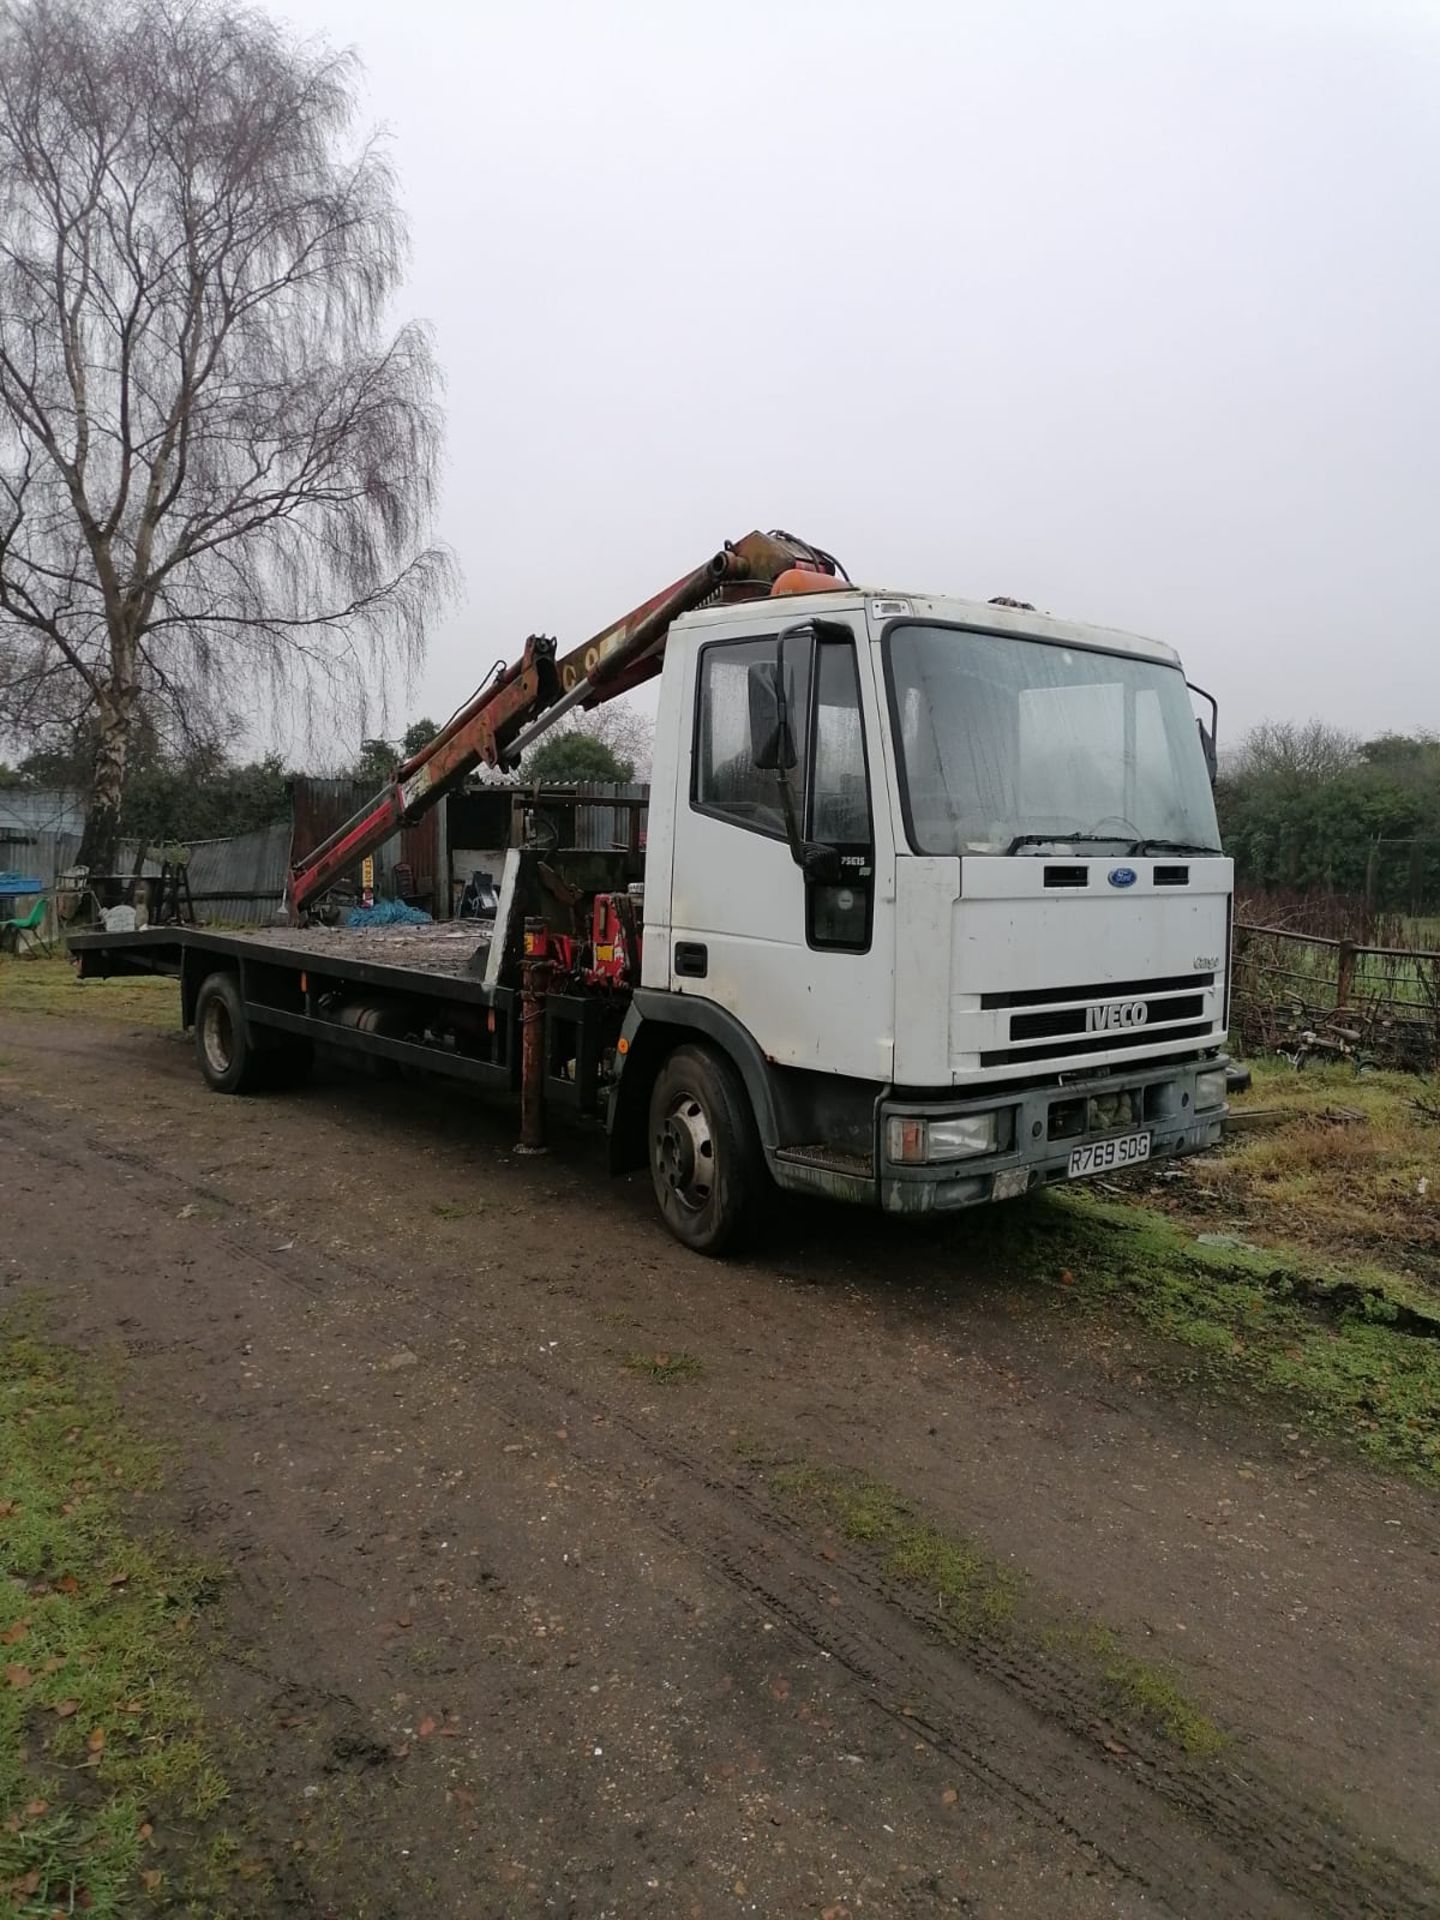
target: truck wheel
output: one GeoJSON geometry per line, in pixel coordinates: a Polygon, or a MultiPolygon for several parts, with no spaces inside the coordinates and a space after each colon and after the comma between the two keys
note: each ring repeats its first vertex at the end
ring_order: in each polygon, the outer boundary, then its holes
{"type": "Polygon", "coordinates": [[[263,1057],[252,1045],[237,980],[231,972],[213,972],[202,982],[195,1002],[194,1029],[196,1053],[203,1077],[212,1091],[228,1094],[247,1093],[264,1084],[263,1057]]]}
{"type": "Polygon", "coordinates": [[[733,1250],[754,1222],[768,1185],[761,1147],[744,1084],[730,1062],[706,1047],[686,1044],[672,1053],[662,1065],[652,1091],[649,1114],[649,1154],[653,1185],[662,1216],[675,1237],[692,1250],[711,1255],[733,1250]]]}

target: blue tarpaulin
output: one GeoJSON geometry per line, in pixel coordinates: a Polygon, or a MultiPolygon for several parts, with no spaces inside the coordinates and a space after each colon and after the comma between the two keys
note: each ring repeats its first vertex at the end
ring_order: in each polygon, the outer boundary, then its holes
{"type": "Polygon", "coordinates": [[[407,926],[432,924],[432,915],[422,910],[414,908],[399,900],[386,900],[368,908],[362,907],[352,908],[347,917],[347,926],[352,929],[363,929],[390,926],[407,926]]]}

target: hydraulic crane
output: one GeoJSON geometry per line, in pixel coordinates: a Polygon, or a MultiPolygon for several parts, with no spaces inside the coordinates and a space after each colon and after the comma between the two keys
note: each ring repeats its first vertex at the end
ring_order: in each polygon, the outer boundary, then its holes
{"type": "Polygon", "coordinates": [[[557,641],[545,635],[530,635],[520,658],[483,685],[426,746],[399,766],[391,782],[326,840],[292,867],[289,886],[290,915],[296,922],[350,868],[423,813],[479,765],[510,769],[534,741],[572,709],[599,705],[659,673],[669,628],[682,615],[705,605],[839,584],[843,571],[832,556],[791,534],[755,531],[733,543],[569,653],[557,658],[557,641]]]}

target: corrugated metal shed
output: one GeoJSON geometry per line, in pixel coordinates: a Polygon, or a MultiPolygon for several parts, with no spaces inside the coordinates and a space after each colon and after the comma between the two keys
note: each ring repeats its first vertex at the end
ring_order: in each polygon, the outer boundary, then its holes
{"type": "MultiPolygon", "coordinates": [[[[53,887],[56,874],[74,862],[83,826],[83,798],[70,790],[4,788],[0,790],[0,870],[15,871],[40,879],[47,894],[53,887]]],[[[8,899],[0,917],[13,911],[24,913],[31,903],[29,898],[8,899]]],[[[53,913],[50,909],[40,931],[45,938],[54,937],[53,913]]]]}
{"type": "MultiPolygon", "coordinates": [[[[26,835],[73,836],[78,840],[84,825],[84,805],[82,796],[75,792],[61,789],[33,789],[0,787],[0,846],[15,844],[26,835]]],[[[0,857],[0,865],[15,864],[0,857]]]]}
{"type": "Polygon", "coordinates": [[[39,877],[47,888],[51,886],[57,874],[73,863],[80,843],[79,835],[38,832],[12,841],[0,837],[0,869],[19,871],[39,877]]]}
{"type": "Polygon", "coordinates": [[[283,822],[253,832],[222,839],[189,843],[188,879],[198,918],[209,921],[220,920],[249,925],[272,925],[281,914],[290,856],[291,828],[283,822]]]}
{"type": "MultiPolygon", "coordinates": [[[[199,919],[258,926],[273,925],[282,908],[288,871],[294,859],[315,847],[374,796],[373,787],[350,779],[304,777],[291,782],[293,824],[281,823],[244,835],[188,842],[190,887],[199,919]]],[[[497,849],[511,842],[513,809],[524,806],[554,824],[564,845],[593,851],[632,845],[633,802],[641,803],[634,831],[643,845],[649,788],[644,783],[541,783],[489,778],[470,782],[456,798],[461,809],[470,795],[496,801],[492,831],[497,849]]],[[[22,869],[41,878],[48,892],[76,859],[83,825],[83,805],[78,795],[59,791],[0,789],[0,868],[22,869]]],[[[407,864],[412,872],[411,896],[439,916],[450,912],[449,871],[442,877],[440,848],[459,844],[447,831],[448,800],[388,841],[376,855],[376,889],[382,897],[394,894],[396,865],[407,864]]],[[[131,839],[120,844],[116,868],[123,874],[136,874],[138,843],[131,839]]],[[[159,863],[146,858],[137,869],[141,877],[158,877],[159,863]]]]}
{"type": "MultiPolygon", "coordinates": [[[[291,830],[286,822],[245,835],[189,843],[189,879],[198,917],[251,925],[271,925],[283,903],[291,830]]],[[[34,833],[23,847],[0,841],[0,866],[15,867],[40,878],[47,893],[53,890],[59,876],[75,865],[80,843],[79,832],[66,834],[34,833]]],[[[132,840],[119,843],[116,869],[122,874],[154,879],[160,872],[159,863],[146,857],[137,867],[138,843],[132,840]]]]}

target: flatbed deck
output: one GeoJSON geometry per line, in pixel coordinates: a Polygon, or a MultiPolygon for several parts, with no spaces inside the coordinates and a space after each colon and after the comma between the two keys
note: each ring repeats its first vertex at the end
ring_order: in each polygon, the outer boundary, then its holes
{"type": "MultiPolygon", "coordinates": [[[[490,944],[488,935],[475,923],[440,923],[429,926],[404,926],[361,929],[313,927],[307,928],[220,929],[204,926],[153,926],[127,933],[96,932],[73,935],[67,944],[81,959],[82,977],[95,977],[103,971],[171,971],[183,949],[203,949],[300,968],[311,967],[382,985],[381,975],[426,976],[430,985],[440,981],[481,988],[490,944]]],[[[403,979],[390,982],[399,987],[415,983],[403,979]]]]}
{"type": "MultiPolygon", "coordinates": [[[[246,1026],[273,1050],[287,1037],[512,1092],[519,1091],[523,1016],[520,991],[493,978],[490,931],[473,922],[368,929],[286,928],[223,930],[201,926],[156,926],[133,931],[76,933],[68,942],[85,980],[155,972],[180,978],[183,1025],[192,1026],[204,982],[215,972],[234,977],[246,1026]]],[[[564,990],[545,994],[544,1097],[577,1111],[596,1112],[602,1104],[601,1059],[618,1038],[625,999],[564,990]]]]}
{"type": "Polygon", "coordinates": [[[258,946],[280,948],[318,964],[359,961],[454,977],[479,978],[490,944],[488,935],[474,921],[423,926],[379,926],[372,928],[276,928],[248,930],[239,936],[258,946]]]}

